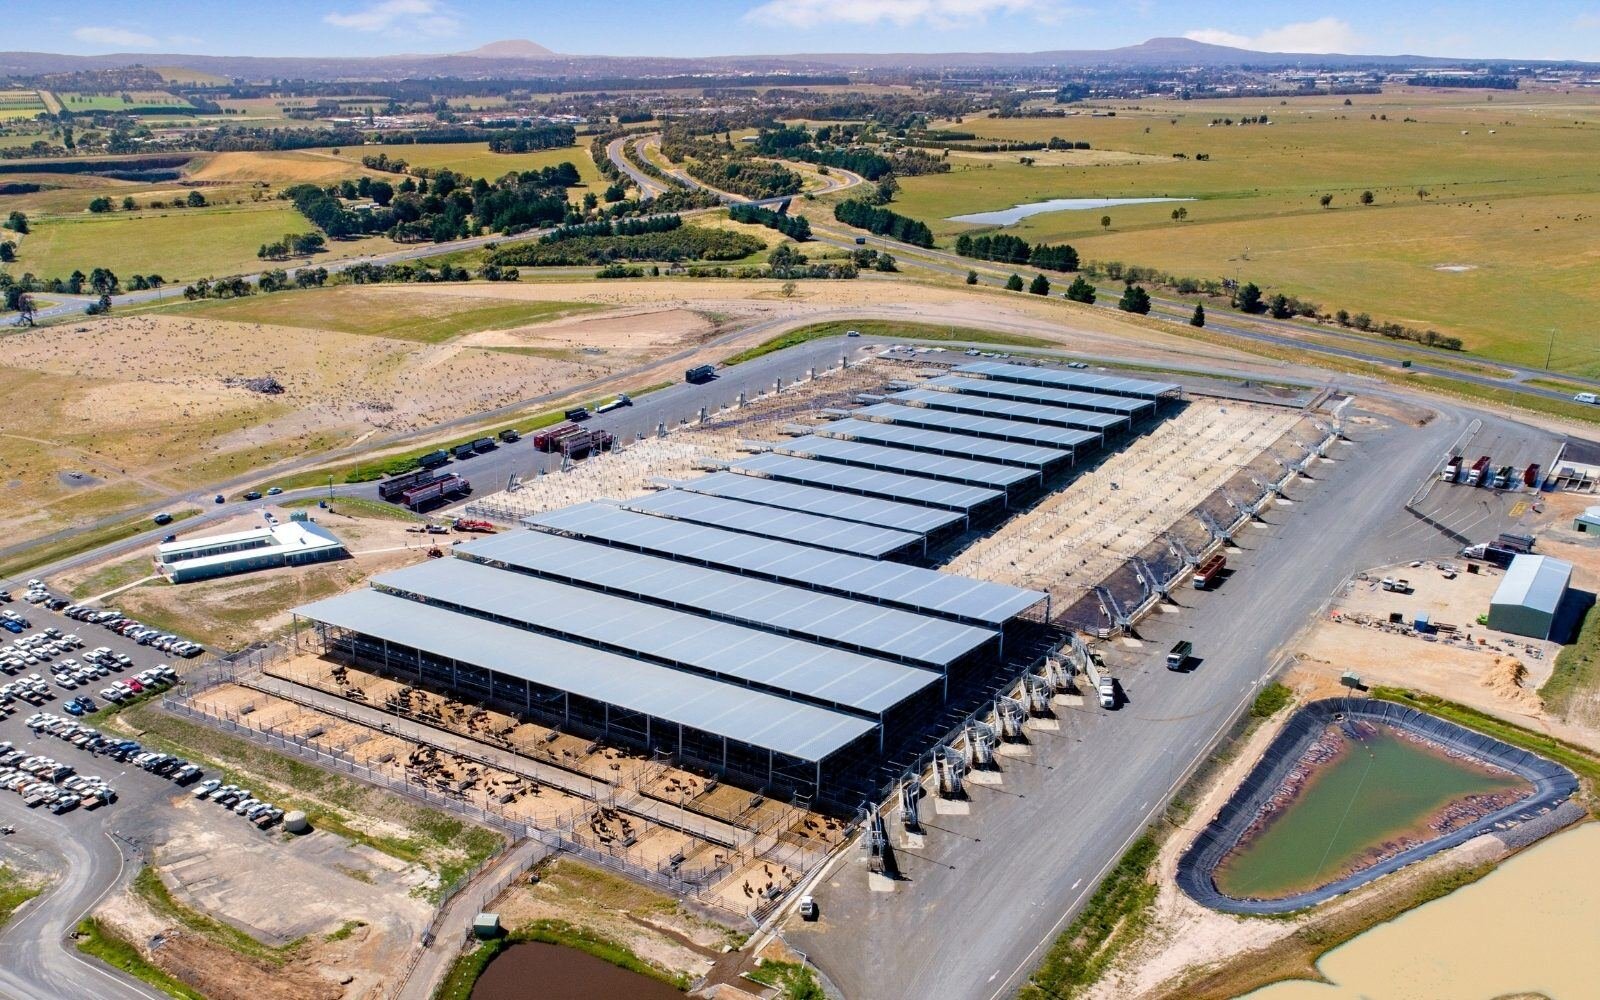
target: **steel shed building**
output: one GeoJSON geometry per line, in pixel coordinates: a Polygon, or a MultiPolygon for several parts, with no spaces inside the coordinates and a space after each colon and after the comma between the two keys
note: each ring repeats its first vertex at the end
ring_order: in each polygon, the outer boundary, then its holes
{"type": "Polygon", "coordinates": [[[624,509],[766,537],[802,543],[825,549],[878,558],[925,549],[925,536],[884,527],[762,506],[741,501],[678,490],[664,490],[619,502],[624,509]]]}
{"type": "Polygon", "coordinates": [[[962,456],[915,451],[857,440],[828,437],[819,434],[806,436],[777,444],[773,450],[782,455],[848,465],[879,471],[891,471],[913,477],[1008,491],[1020,485],[1038,482],[1042,474],[1037,471],[1014,466],[1007,466],[962,456]]]}
{"type": "Polygon", "coordinates": [[[843,520],[883,526],[924,536],[963,524],[965,519],[960,513],[797,484],[760,479],[729,472],[717,472],[690,480],[669,481],[674,488],[781,509],[794,510],[843,520]]]}
{"type": "Polygon", "coordinates": [[[1083,371],[1042,366],[1030,366],[991,362],[980,362],[959,366],[955,371],[985,378],[1086,391],[1106,395],[1123,396],[1154,401],[1164,397],[1177,397],[1182,391],[1181,385],[1083,371]]]}
{"type": "Polygon", "coordinates": [[[919,475],[902,474],[878,469],[848,466],[787,455],[769,453],[741,460],[728,466],[732,472],[749,476],[823,488],[846,493],[913,503],[959,512],[966,516],[988,505],[1002,503],[1007,495],[1003,490],[929,479],[919,475]]]}
{"type": "Polygon", "coordinates": [[[1488,617],[1488,626],[1496,630],[1538,639],[1550,639],[1554,630],[1558,612],[1569,587],[1573,567],[1570,563],[1544,555],[1518,555],[1513,560],[1491,600],[1488,617]]]}
{"type": "Polygon", "coordinates": [[[972,437],[1058,448],[1075,455],[1079,448],[1098,443],[1100,434],[1055,425],[1005,419],[992,414],[950,412],[934,408],[906,406],[891,401],[865,407],[852,413],[852,418],[951,432],[972,437]]]}

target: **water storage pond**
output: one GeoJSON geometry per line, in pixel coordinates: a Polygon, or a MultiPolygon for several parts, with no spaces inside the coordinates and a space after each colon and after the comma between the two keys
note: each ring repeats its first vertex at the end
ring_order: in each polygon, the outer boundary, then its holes
{"type": "Polygon", "coordinates": [[[1577,786],[1570,772],[1538,757],[1412,709],[1376,701],[1337,699],[1310,704],[1293,716],[1254,770],[1184,855],[1178,870],[1179,885],[1202,903],[1233,912],[1284,912],[1314,904],[1481,833],[1506,828],[1543,813],[1567,798],[1577,786]]]}
{"type": "Polygon", "coordinates": [[[622,968],[577,949],[541,942],[519,942],[511,945],[491,960],[478,979],[470,995],[471,1000],[526,1000],[531,997],[550,1000],[682,1000],[683,994],[670,985],[622,968]]]}
{"type": "Polygon", "coordinates": [[[1060,198],[1039,202],[1020,204],[1008,209],[950,217],[946,221],[999,226],[1011,225],[1034,215],[1060,211],[1100,209],[1128,205],[1196,200],[1191,198],[1150,197],[1146,198],[1060,198]]]}

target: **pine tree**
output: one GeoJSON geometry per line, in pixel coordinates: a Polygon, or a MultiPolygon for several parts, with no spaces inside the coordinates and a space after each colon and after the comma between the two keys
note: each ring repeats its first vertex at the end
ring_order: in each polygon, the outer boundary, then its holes
{"type": "Polygon", "coordinates": [[[1204,327],[1206,322],[1205,314],[1203,304],[1197,303],[1193,314],[1190,320],[1190,325],[1197,328],[1204,327]]]}

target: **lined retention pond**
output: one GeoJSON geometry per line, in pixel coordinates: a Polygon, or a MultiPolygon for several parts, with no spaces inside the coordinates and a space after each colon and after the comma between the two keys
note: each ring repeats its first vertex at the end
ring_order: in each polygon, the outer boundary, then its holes
{"type": "Polygon", "coordinates": [[[1508,772],[1459,756],[1448,756],[1437,747],[1403,736],[1388,725],[1361,726],[1353,739],[1334,726],[1337,737],[1317,745],[1330,750],[1284,806],[1254,834],[1226,856],[1213,873],[1218,890],[1237,898],[1277,898],[1309,890],[1364,866],[1401,842],[1417,842],[1432,836],[1441,815],[1470,809],[1483,814],[1531,791],[1531,784],[1508,772]]]}
{"type": "Polygon", "coordinates": [[[623,1000],[682,1000],[683,994],[670,985],[615,965],[577,949],[541,942],[522,942],[512,944],[492,959],[479,977],[470,995],[470,1000],[623,1000]]]}
{"type": "MultiPolygon", "coordinates": [[[[1262,757],[1219,812],[1201,830],[1179,860],[1176,876],[1180,889],[1202,904],[1229,913],[1285,913],[1316,905],[1483,833],[1505,834],[1562,806],[1579,787],[1571,771],[1539,756],[1410,707],[1373,699],[1337,698],[1309,703],[1289,718],[1262,757]]],[[[1537,838],[1539,826],[1526,829],[1537,838]]]]}

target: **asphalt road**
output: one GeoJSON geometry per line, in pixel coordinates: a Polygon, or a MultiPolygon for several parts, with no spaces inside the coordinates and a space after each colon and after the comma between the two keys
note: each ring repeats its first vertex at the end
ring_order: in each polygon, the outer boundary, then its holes
{"type": "MultiPolygon", "coordinates": [[[[29,810],[15,793],[0,790],[0,823],[13,825],[17,833],[0,840],[0,858],[11,847],[22,846],[57,858],[55,883],[0,931],[0,995],[11,1000],[58,1000],[64,996],[108,1000],[164,1000],[164,995],[79,953],[68,936],[100,900],[137,867],[124,855],[124,845],[165,838],[162,819],[151,804],[183,794],[172,782],[128,764],[96,757],[53,737],[33,734],[23,723],[35,710],[64,715],[61,707],[71,695],[87,693],[98,702],[97,686],[68,692],[52,684],[53,699],[38,709],[18,702],[16,714],[0,722],[0,738],[30,752],[49,756],[83,773],[104,776],[118,792],[118,801],[90,812],[80,808],[59,816],[43,808],[29,810]]],[[[30,620],[33,631],[51,626],[79,635],[88,650],[103,645],[131,656],[135,666],[107,678],[126,677],[171,658],[95,626],[18,602],[8,606],[30,620]]]]}
{"type": "MultiPolygon", "coordinates": [[[[925,844],[896,851],[905,878],[889,893],[870,891],[862,864],[855,856],[838,865],[815,891],[825,918],[787,931],[788,941],[810,957],[848,998],[1003,997],[1020,988],[1055,935],[1077,911],[1105,873],[1268,679],[1283,648],[1346,574],[1406,556],[1381,529],[1400,518],[1403,503],[1466,423],[1468,416],[1452,408],[1423,428],[1355,426],[1351,441],[1334,447],[1335,462],[1312,467],[1319,481],[1292,486],[1290,504],[1273,507],[1238,539],[1243,551],[1230,557],[1231,578],[1216,592],[1176,594],[1179,609],[1154,615],[1141,627],[1142,647],[1111,645],[1107,656],[1122,680],[1127,702],[1114,713],[1090,704],[1060,709],[1061,730],[1034,734],[1032,755],[1002,762],[1002,785],[971,785],[971,815],[942,815],[924,801],[925,844]],[[1160,662],[1166,648],[1179,637],[1193,641],[1199,666],[1187,673],[1168,672],[1160,662]]],[[[1437,540],[1415,541],[1422,550],[1438,549],[1437,540]]]]}

